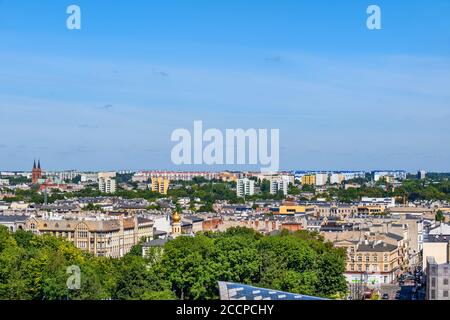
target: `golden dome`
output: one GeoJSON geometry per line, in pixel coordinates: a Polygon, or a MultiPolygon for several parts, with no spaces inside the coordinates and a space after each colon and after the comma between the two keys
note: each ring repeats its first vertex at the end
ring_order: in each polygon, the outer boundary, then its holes
{"type": "Polygon", "coordinates": [[[181,220],[181,216],[177,213],[179,212],[175,212],[172,216],[172,218],[174,223],[179,223],[181,220]]]}

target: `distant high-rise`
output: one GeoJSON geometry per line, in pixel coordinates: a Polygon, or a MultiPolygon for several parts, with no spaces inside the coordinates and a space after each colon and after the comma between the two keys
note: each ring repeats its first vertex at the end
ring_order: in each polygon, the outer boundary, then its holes
{"type": "Polygon", "coordinates": [[[247,195],[252,196],[250,195],[254,195],[254,187],[255,181],[254,181],[247,178],[243,179],[238,179],[237,182],[236,193],[237,197],[243,197],[247,195]]]}
{"type": "Polygon", "coordinates": [[[289,182],[287,179],[283,179],[282,177],[277,177],[279,178],[272,178],[270,181],[270,194],[277,194],[280,190],[285,196],[288,194],[288,190],[289,182]]]}
{"type": "Polygon", "coordinates": [[[418,179],[423,180],[427,179],[426,178],[426,172],[425,170],[422,170],[418,171],[418,179]]]}
{"type": "Polygon", "coordinates": [[[38,182],[42,177],[42,171],[41,167],[40,160],[38,160],[38,164],[36,166],[36,161],[34,161],[32,172],[32,182],[33,184],[37,184],[38,182]]]}
{"type": "Polygon", "coordinates": [[[115,193],[116,191],[116,173],[114,172],[102,172],[98,173],[98,178],[99,188],[100,192],[105,193],[115,193]]]}
{"type": "Polygon", "coordinates": [[[152,178],[151,185],[152,192],[157,192],[161,194],[166,195],[168,192],[169,187],[170,183],[170,180],[165,178],[159,177],[157,178],[152,178]]]}
{"type": "Polygon", "coordinates": [[[316,174],[315,185],[318,186],[323,186],[327,184],[328,180],[328,175],[326,174],[316,174]]]}

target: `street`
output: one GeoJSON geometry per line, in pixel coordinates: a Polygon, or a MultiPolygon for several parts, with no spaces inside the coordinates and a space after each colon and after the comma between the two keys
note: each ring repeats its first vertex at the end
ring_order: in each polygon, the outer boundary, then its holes
{"type": "Polygon", "coordinates": [[[417,269],[413,272],[409,272],[402,275],[402,281],[398,284],[380,285],[380,298],[385,294],[389,295],[389,300],[424,300],[424,293],[420,290],[418,290],[417,285],[420,281],[421,276],[423,276],[421,269],[417,269]],[[406,278],[406,282],[404,281],[406,278]]]}

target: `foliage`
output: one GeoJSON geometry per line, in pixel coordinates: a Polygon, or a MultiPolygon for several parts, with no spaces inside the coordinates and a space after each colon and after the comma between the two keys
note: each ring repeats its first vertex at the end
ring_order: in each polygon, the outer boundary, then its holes
{"type": "Polygon", "coordinates": [[[275,236],[265,236],[250,229],[242,228],[232,228],[225,232],[205,232],[193,237],[181,236],[174,240],[167,242],[163,248],[154,248],[146,258],[141,256],[141,245],[137,245],[121,259],[114,259],[103,257],[95,257],[80,250],[65,240],[46,235],[38,236],[28,232],[20,231],[12,234],[4,227],[0,227],[0,299],[52,300],[71,299],[110,299],[117,300],[176,299],[215,299],[219,298],[218,281],[230,281],[298,293],[330,297],[345,292],[346,286],[344,277],[345,253],[335,248],[316,233],[311,233],[304,231],[291,234],[283,232],[275,236]],[[79,266],[81,273],[81,288],[77,290],[68,290],[66,283],[68,278],[67,267],[74,265],[79,266]]]}
{"type": "Polygon", "coordinates": [[[439,209],[436,213],[435,220],[438,222],[445,222],[445,217],[444,213],[440,210],[439,209]]]}

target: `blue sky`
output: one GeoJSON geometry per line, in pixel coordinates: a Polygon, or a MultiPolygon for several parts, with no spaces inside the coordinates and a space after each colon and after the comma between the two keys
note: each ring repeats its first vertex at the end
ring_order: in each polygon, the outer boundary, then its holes
{"type": "Polygon", "coordinates": [[[394,168],[412,170],[450,171],[450,129],[450,0],[373,1],[351,0],[343,1],[207,0],[124,1],[0,0],[0,170],[28,170],[34,158],[41,158],[45,169],[109,170],[114,169],[244,169],[248,167],[176,167],[171,163],[170,152],[174,144],[170,140],[171,132],[178,128],[192,129],[194,120],[202,120],[206,128],[280,128],[280,163],[282,169],[337,169],[348,170],[394,168]],[[366,10],[369,4],[378,4],[382,11],[382,30],[371,31],[366,28],[366,10]],[[82,14],[82,30],[71,31],[66,28],[66,8],[72,4],[80,5],[82,14]]]}

